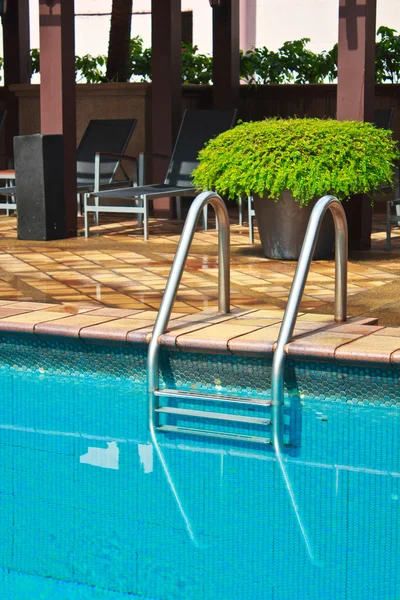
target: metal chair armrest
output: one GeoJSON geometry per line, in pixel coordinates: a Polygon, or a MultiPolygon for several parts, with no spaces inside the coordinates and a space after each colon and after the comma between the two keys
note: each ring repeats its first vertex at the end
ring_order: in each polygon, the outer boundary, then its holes
{"type": "Polygon", "coordinates": [[[96,156],[106,156],[119,158],[122,160],[129,160],[134,162],[137,163],[138,161],[137,157],[127,155],[123,154],[108,152],[95,152],[96,156]]]}
{"type": "Polygon", "coordinates": [[[160,159],[168,159],[172,158],[168,155],[157,153],[140,152],[139,155],[138,178],[138,185],[142,187],[145,183],[145,157],[160,159]]]}
{"type": "MultiPolygon", "coordinates": [[[[123,154],[110,152],[95,152],[95,170],[94,191],[100,191],[100,163],[101,157],[112,157],[117,158],[121,160],[128,160],[134,163],[136,167],[136,181],[139,182],[139,163],[137,157],[135,157],[123,154]]],[[[125,175],[129,181],[130,179],[122,165],[120,165],[125,175]]]]}
{"type": "Polygon", "coordinates": [[[140,152],[139,157],[140,159],[140,156],[146,157],[157,158],[165,159],[169,159],[172,157],[169,155],[157,153],[140,152]]]}

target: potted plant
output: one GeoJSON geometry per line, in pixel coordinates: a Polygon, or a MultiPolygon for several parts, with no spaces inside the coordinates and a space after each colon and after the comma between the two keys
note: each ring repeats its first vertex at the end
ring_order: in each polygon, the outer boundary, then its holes
{"type": "MultiPolygon", "coordinates": [[[[233,198],[253,196],[257,222],[264,253],[269,258],[298,259],[312,207],[319,198],[330,193],[343,201],[357,194],[371,194],[382,186],[393,186],[394,163],[399,156],[396,142],[392,139],[390,131],[376,128],[372,123],[311,118],[275,119],[243,123],[211,140],[199,154],[200,163],[193,175],[195,185],[201,190],[214,190],[221,195],[233,198]]],[[[330,254],[333,246],[333,223],[331,215],[327,213],[314,258],[320,258],[330,254]]]]}

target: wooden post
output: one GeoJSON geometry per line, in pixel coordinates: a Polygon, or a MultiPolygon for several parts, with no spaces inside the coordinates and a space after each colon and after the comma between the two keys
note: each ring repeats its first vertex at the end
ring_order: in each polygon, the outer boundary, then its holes
{"type": "Polygon", "coordinates": [[[348,120],[373,121],[375,87],[375,45],[376,13],[376,0],[340,0],[339,11],[338,76],[337,101],[337,120],[348,120]]]}
{"type": "MultiPolygon", "coordinates": [[[[338,79],[337,94],[337,120],[373,121],[374,117],[375,82],[375,47],[376,13],[376,0],[340,0],[339,5],[338,79]]],[[[349,229],[349,248],[355,250],[362,250],[370,248],[371,242],[372,220],[372,209],[370,201],[367,197],[361,195],[352,198],[344,205],[348,219],[349,229]]]]}
{"type": "Polygon", "coordinates": [[[239,0],[224,0],[221,6],[213,8],[213,108],[239,108],[240,92],[239,35],[239,0]]]}
{"type": "MultiPolygon", "coordinates": [[[[182,116],[181,85],[181,0],[152,0],[152,152],[171,155],[182,116]]],[[[154,201],[155,215],[160,216],[171,217],[171,202],[169,198],[161,198],[154,201]]],[[[169,160],[159,160],[153,161],[153,182],[163,182],[169,160]]]]}
{"type": "Polygon", "coordinates": [[[64,191],[66,236],[76,236],[77,224],[76,171],[76,115],[75,72],[74,27],[74,5],[73,1],[51,0],[40,0],[40,69],[41,73],[40,100],[41,134],[59,134],[63,135],[64,159],[64,191]]]}
{"type": "Polygon", "coordinates": [[[256,47],[256,36],[257,14],[257,3],[250,0],[240,0],[240,16],[239,20],[240,24],[240,49],[245,52],[251,48],[256,47]]]}
{"type": "Polygon", "coordinates": [[[6,89],[6,99],[7,119],[5,125],[5,149],[7,156],[11,158],[13,155],[13,138],[18,135],[19,129],[18,102],[14,94],[8,91],[9,86],[13,84],[24,83],[30,83],[30,41],[29,18],[29,0],[16,0],[13,2],[8,2],[7,11],[2,19],[3,23],[4,76],[4,82],[6,89]]]}

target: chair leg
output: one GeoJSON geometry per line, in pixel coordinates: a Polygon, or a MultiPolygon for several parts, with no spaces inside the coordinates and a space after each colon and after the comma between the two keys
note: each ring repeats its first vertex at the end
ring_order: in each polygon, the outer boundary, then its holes
{"type": "Polygon", "coordinates": [[[387,201],[386,214],[386,250],[390,251],[391,249],[391,209],[392,205],[391,201],[387,201]]]}
{"type": "Polygon", "coordinates": [[[148,200],[146,196],[144,196],[143,201],[144,212],[143,216],[144,236],[144,240],[147,241],[149,237],[148,234],[148,200]]]}
{"type": "MultiPolygon", "coordinates": [[[[143,225],[143,213],[139,213],[138,216],[138,227],[142,227],[143,225]]],[[[144,205],[142,199],[138,198],[133,202],[135,202],[135,206],[143,207],[144,205]]]]}
{"type": "Polygon", "coordinates": [[[243,207],[242,198],[243,197],[239,196],[238,201],[238,223],[241,227],[243,224],[243,207]]]}
{"type": "Polygon", "coordinates": [[[177,196],[176,199],[176,206],[177,220],[182,220],[182,200],[180,196],[177,196]]]}
{"type": "Polygon", "coordinates": [[[208,204],[206,204],[203,209],[203,230],[208,230],[208,204]]]}
{"type": "Polygon", "coordinates": [[[252,202],[253,202],[253,197],[249,195],[248,200],[248,214],[249,234],[249,239],[251,244],[255,243],[254,242],[254,222],[252,202]]]}
{"type": "MultiPolygon", "coordinates": [[[[97,227],[99,224],[99,212],[95,212],[94,215],[94,222],[97,227]]],[[[97,196],[94,196],[94,203],[97,209],[99,206],[99,200],[97,196]]]]}
{"type": "Polygon", "coordinates": [[[78,216],[82,216],[82,207],[81,205],[82,197],[80,193],[77,193],[77,212],[78,216]]]}
{"type": "Polygon", "coordinates": [[[88,212],[86,207],[86,203],[85,201],[84,219],[84,226],[85,236],[86,238],[89,237],[89,227],[88,216],[88,212]]]}
{"type": "MultiPolygon", "coordinates": [[[[13,183],[11,180],[7,180],[6,182],[6,186],[10,186],[14,184],[13,183]]],[[[10,210],[8,207],[6,210],[6,216],[10,216],[10,210]]],[[[12,198],[9,196],[7,196],[7,203],[8,205],[11,200],[12,202],[12,198]]]]}

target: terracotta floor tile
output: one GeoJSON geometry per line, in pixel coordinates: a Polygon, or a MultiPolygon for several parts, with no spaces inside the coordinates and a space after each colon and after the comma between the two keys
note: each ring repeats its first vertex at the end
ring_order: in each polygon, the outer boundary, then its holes
{"type": "Polygon", "coordinates": [[[3,304],[0,308],[0,319],[28,312],[27,311],[26,309],[20,309],[15,307],[9,306],[3,306],[3,304]]]}
{"type": "MultiPolygon", "coordinates": [[[[158,310],[183,224],[167,220],[150,220],[150,241],[145,243],[134,219],[126,219],[109,215],[102,217],[102,223],[97,229],[99,235],[86,240],[82,237],[72,240],[59,240],[52,242],[23,242],[16,239],[16,217],[0,217],[0,258],[4,277],[0,279],[0,303],[16,300],[40,300],[42,305],[38,310],[66,301],[91,310],[118,307],[127,311],[158,310]]],[[[248,242],[248,228],[236,225],[237,214],[232,223],[232,306],[251,309],[264,308],[280,311],[285,307],[296,266],[294,261],[281,262],[262,258],[259,241],[251,247],[248,242]]],[[[176,312],[192,314],[217,305],[218,266],[216,253],[217,233],[213,228],[204,233],[199,229],[195,235],[174,308],[176,312]]],[[[400,261],[395,253],[400,251],[400,237],[393,241],[395,249],[390,256],[383,254],[363,264],[349,260],[349,306],[358,307],[357,301],[381,289],[383,306],[385,295],[394,281],[400,279],[400,261]]],[[[305,320],[299,317],[296,331],[300,330],[309,317],[314,326],[331,318],[334,283],[334,266],[332,261],[314,261],[300,308],[306,312],[305,320]],[[323,306],[329,314],[316,321],[313,311],[323,306]]],[[[389,297],[384,308],[378,307],[386,322],[400,324],[400,310],[396,311],[395,299],[389,297]]],[[[378,249],[384,246],[384,218],[374,219],[381,229],[374,229],[373,242],[378,249]]],[[[249,317],[245,324],[261,327],[263,318],[279,319],[278,314],[249,317]]],[[[366,310],[366,304],[360,304],[359,314],[366,310]]],[[[82,219],[79,224],[82,232],[82,219]]]]}
{"type": "Polygon", "coordinates": [[[236,323],[254,327],[266,327],[281,322],[281,319],[277,318],[273,319],[251,317],[250,314],[248,318],[241,317],[235,320],[236,323]]]}
{"type": "Polygon", "coordinates": [[[344,323],[333,326],[331,330],[337,333],[352,333],[361,335],[380,334],[381,330],[383,331],[386,329],[382,326],[372,325],[360,323],[344,323]]]}
{"type": "Polygon", "coordinates": [[[262,318],[269,319],[276,319],[281,320],[284,315],[284,311],[276,309],[258,309],[239,316],[236,318],[245,320],[248,319],[264,319],[262,318]]]}
{"type": "Polygon", "coordinates": [[[309,313],[305,314],[299,314],[298,318],[297,319],[298,322],[320,322],[328,324],[334,322],[333,318],[328,315],[324,315],[315,313],[309,313]]]}
{"type": "Polygon", "coordinates": [[[137,316],[142,311],[128,309],[114,308],[102,308],[96,309],[91,311],[91,316],[100,316],[120,318],[137,316]]]}
{"type": "Polygon", "coordinates": [[[15,307],[21,309],[25,309],[31,311],[36,311],[50,308],[51,309],[52,309],[56,306],[53,304],[44,303],[36,302],[30,302],[23,301],[15,304],[15,307]]]}

